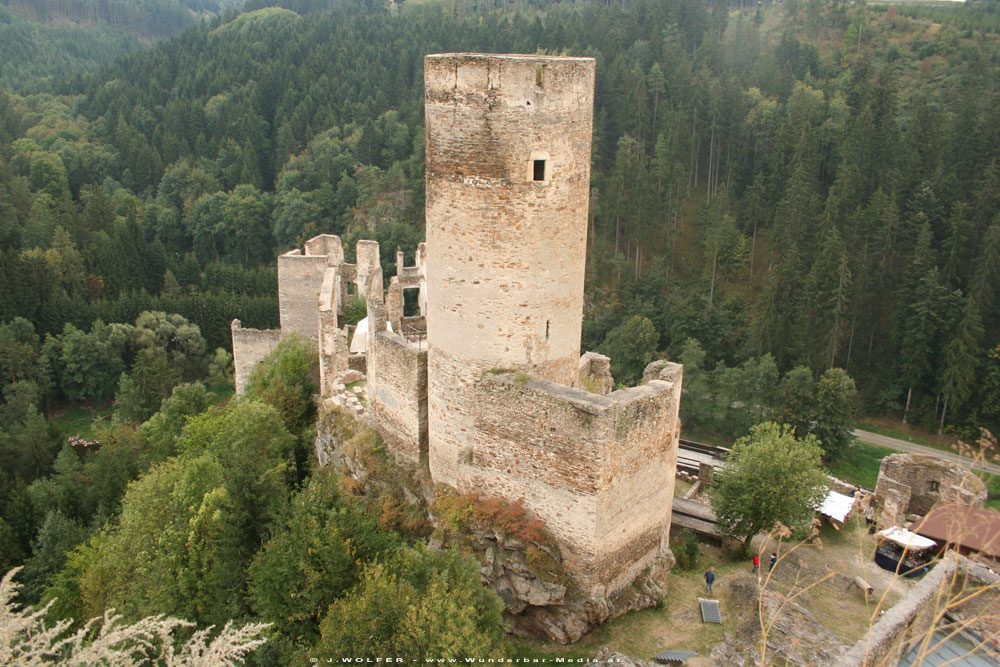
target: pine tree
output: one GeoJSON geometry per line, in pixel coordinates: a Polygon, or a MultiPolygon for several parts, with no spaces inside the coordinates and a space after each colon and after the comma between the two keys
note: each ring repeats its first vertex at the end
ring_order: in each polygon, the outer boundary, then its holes
{"type": "Polygon", "coordinates": [[[934,344],[943,323],[942,314],[947,293],[941,284],[938,269],[931,266],[920,279],[913,294],[912,302],[906,310],[900,353],[900,376],[907,389],[906,405],[904,409],[903,423],[907,423],[908,416],[914,389],[920,389],[924,384],[932,364],[931,356],[934,351],[934,344]]]}
{"type": "Polygon", "coordinates": [[[983,324],[974,297],[966,300],[965,312],[956,332],[945,350],[945,359],[946,363],[942,379],[942,386],[941,390],[944,400],[939,426],[939,433],[943,431],[949,406],[953,408],[960,407],[971,395],[976,382],[976,377],[979,359],[982,354],[982,341],[984,334],[983,324]]]}
{"type": "Polygon", "coordinates": [[[971,287],[971,296],[982,308],[987,317],[992,317],[996,308],[996,299],[1000,282],[1000,214],[996,215],[993,222],[987,230],[982,245],[982,251],[976,263],[976,268],[971,287]]]}

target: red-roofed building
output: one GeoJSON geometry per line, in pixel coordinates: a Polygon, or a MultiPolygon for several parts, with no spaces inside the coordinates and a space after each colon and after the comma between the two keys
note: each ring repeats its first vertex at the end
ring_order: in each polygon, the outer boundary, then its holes
{"type": "Polygon", "coordinates": [[[936,506],[922,518],[912,523],[908,528],[913,532],[936,541],[940,544],[948,543],[956,546],[962,554],[977,553],[996,559],[1000,559],[1000,511],[951,503],[936,506]]]}

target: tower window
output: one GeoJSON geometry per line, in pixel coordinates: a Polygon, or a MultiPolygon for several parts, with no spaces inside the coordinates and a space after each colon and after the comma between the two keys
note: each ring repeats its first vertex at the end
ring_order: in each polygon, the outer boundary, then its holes
{"type": "Polygon", "coordinates": [[[550,336],[550,324],[551,324],[550,320],[546,320],[546,329],[545,336],[546,340],[549,340],[550,336]]]}
{"type": "Polygon", "coordinates": [[[546,161],[537,159],[533,161],[533,181],[545,181],[546,161]]]}
{"type": "Polygon", "coordinates": [[[547,185],[552,175],[551,170],[548,163],[551,157],[547,151],[533,150],[528,154],[525,166],[525,176],[528,181],[547,185]]]}

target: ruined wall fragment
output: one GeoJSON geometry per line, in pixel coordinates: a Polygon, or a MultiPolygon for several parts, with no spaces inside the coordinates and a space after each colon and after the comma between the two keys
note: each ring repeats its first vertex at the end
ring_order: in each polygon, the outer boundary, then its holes
{"type": "Polygon", "coordinates": [[[297,249],[278,256],[278,277],[280,329],[286,333],[295,332],[306,340],[318,342],[318,325],[317,312],[320,293],[327,265],[327,255],[305,255],[297,249]]]}
{"type": "Polygon", "coordinates": [[[385,330],[370,336],[371,345],[368,350],[367,357],[369,371],[367,389],[369,423],[382,435],[390,452],[395,456],[414,464],[427,457],[427,347],[409,342],[398,334],[385,330]]]}
{"type": "Polygon", "coordinates": [[[237,395],[242,395],[245,389],[253,370],[259,362],[269,355],[283,338],[282,330],[262,330],[242,327],[240,320],[234,319],[231,324],[231,328],[234,364],[235,387],[237,395]]]}
{"type": "Polygon", "coordinates": [[[933,457],[914,454],[896,453],[884,458],[881,463],[876,490],[876,496],[885,521],[892,523],[904,523],[906,514],[926,514],[936,503],[952,501],[983,508],[987,497],[987,491],[981,480],[970,472],[968,466],[933,457]]]}

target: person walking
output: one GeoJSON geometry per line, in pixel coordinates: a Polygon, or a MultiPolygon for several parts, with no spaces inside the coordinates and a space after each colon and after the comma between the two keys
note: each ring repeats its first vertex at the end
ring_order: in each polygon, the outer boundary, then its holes
{"type": "Polygon", "coordinates": [[[864,516],[868,529],[868,534],[874,534],[875,530],[875,515],[874,508],[873,504],[869,504],[864,511],[864,516]]]}
{"type": "Polygon", "coordinates": [[[774,569],[773,568],[776,563],[777,559],[777,557],[776,552],[772,552],[769,559],[769,572],[774,569]]]}
{"type": "Polygon", "coordinates": [[[760,562],[759,554],[754,553],[752,560],[753,571],[752,569],[753,574],[757,574],[759,570],[760,562]]]}
{"type": "Polygon", "coordinates": [[[710,567],[705,573],[704,577],[706,582],[707,591],[711,592],[713,589],[713,585],[716,578],[714,567],[710,567]]]}

